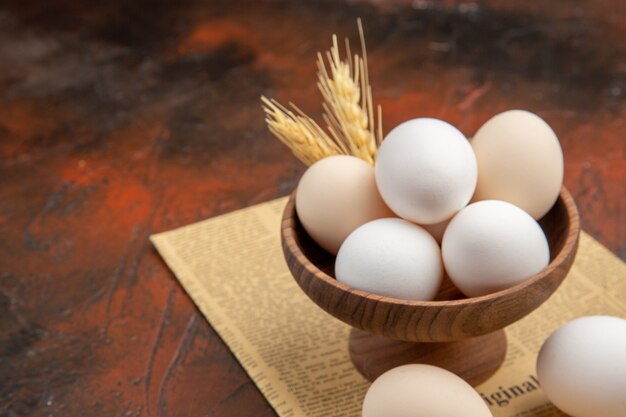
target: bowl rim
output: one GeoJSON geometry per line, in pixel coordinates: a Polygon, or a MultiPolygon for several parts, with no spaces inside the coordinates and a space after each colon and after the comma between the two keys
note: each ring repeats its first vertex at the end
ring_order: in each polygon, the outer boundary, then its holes
{"type": "Polygon", "coordinates": [[[381,302],[391,305],[423,308],[428,307],[460,307],[469,306],[473,304],[494,301],[524,290],[535,285],[546,277],[567,260],[572,251],[576,250],[580,231],[580,218],[573,198],[567,189],[563,185],[555,204],[560,200],[564,203],[569,222],[566,232],[566,239],[561,249],[546,268],[529,278],[511,287],[492,293],[476,297],[471,297],[455,300],[424,301],[400,299],[381,295],[354,288],[340,282],[335,278],[329,275],[312,263],[296,243],[295,230],[295,225],[297,214],[295,210],[295,197],[297,189],[292,192],[283,213],[281,225],[281,232],[283,241],[296,258],[307,260],[301,264],[308,272],[316,278],[341,291],[349,293],[360,298],[381,302]]]}

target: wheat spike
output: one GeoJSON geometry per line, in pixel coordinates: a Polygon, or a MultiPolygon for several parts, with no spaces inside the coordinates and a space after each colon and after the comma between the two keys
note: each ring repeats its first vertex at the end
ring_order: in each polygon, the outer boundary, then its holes
{"type": "Polygon", "coordinates": [[[297,158],[307,165],[309,165],[324,157],[344,153],[342,149],[335,144],[331,138],[320,128],[318,124],[293,105],[295,113],[282,106],[275,100],[271,100],[262,95],[263,108],[266,114],[266,122],[270,131],[282,142],[289,147],[297,158]]]}
{"type": "Polygon", "coordinates": [[[359,157],[370,163],[374,162],[378,146],[382,140],[381,111],[379,106],[378,124],[374,118],[372,95],[368,72],[366,49],[361,21],[359,18],[358,25],[363,57],[359,57],[357,54],[351,55],[349,43],[346,38],[346,60],[341,60],[337,37],[333,34],[331,50],[326,53],[327,66],[322,55],[318,53],[318,87],[324,99],[324,117],[329,131],[337,143],[344,143],[349,150],[351,154],[359,157]]]}
{"type": "Polygon", "coordinates": [[[336,34],[332,38],[332,45],[325,55],[328,65],[328,69],[323,54],[318,53],[318,87],[323,97],[324,120],[330,134],[326,133],[317,123],[292,104],[293,111],[266,97],[261,97],[268,127],[272,133],[292,150],[296,157],[308,165],[324,157],[339,154],[354,155],[373,165],[378,147],[382,140],[382,111],[379,105],[377,109],[377,120],[375,119],[371,88],[367,66],[367,57],[363,30],[361,20],[357,20],[363,57],[351,54],[349,42],[346,38],[346,58],[342,61],[336,34]]]}

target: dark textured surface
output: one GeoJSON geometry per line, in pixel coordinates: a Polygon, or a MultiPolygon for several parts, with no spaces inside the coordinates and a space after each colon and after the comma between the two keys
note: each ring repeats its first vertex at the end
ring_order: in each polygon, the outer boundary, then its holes
{"type": "Polygon", "coordinates": [[[584,229],[622,258],[626,258],[625,213],[626,7],[623,1],[487,1],[476,3],[413,1],[229,1],[121,1],[96,2],[4,0],[0,6],[0,416],[268,416],[275,415],[215,333],[207,325],[147,240],[148,235],[290,193],[304,167],[266,131],[258,99],[261,93],[295,103],[317,118],[320,98],[314,85],[316,51],[327,48],[332,32],[355,39],[355,18],[361,15],[365,22],[375,100],[383,105],[385,129],[414,116],[434,116],[452,122],[469,136],[493,114],[509,108],[524,108],[538,113],[552,125],[562,141],[566,164],[565,184],[578,202],[584,229]]]}

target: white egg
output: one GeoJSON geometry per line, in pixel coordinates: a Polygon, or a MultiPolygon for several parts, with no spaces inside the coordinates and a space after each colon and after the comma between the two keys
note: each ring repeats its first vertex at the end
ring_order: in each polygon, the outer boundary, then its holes
{"type": "Polygon", "coordinates": [[[442,281],[443,271],[439,246],[432,236],[421,227],[398,218],[386,218],[372,221],[360,226],[349,235],[340,248],[335,263],[335,275],[337,280],[354,288],[389,297],[413,300],[431,300],[435,297],[442,281]]]}
{"type": "Polygon", "coordinates": [[[513,286],[538,273],[548,265],[550,259],[548,242],[539,224],[527,213],[513,204],[495,200],[487,200],[471,204],[459,212],[451,221],[447,227],[442,240],[442,257],[448,275],[457,288],[466,295],[472,297],[499,291],[513,286]]]}
{"type": "Polygon", "coordinates": [[[466,382],[456,375],[444,369],[429,365],[416,364],[402,366],[389,370],[375,380],[368,390],[363,401],[362,417],[493,417],[484,401],[474,389],[466,382]]]}
{"type": "Polygon", "coordinates": [[[543,390],[552,403],[566,413],[574,417],[626,417],[626,320],[620,318],[607,316],[590,316],[576,319],[560,327],[546,340],[539,353],[537,361],[537,375],[543,390]]]}
{"type": "Polygon", "coordinates": [[[477,179],[477,162],[471,146],[463,134],[453,126],[443,121],[429,118],[418,118],[403,123],[394,128],[385,138],[379,149],[375,165],[376,181],[382,197],[392,211],[401,217],[416,223],[425,224],[439,223],[449,218],[467,204],[473,195],[477,179]]]}

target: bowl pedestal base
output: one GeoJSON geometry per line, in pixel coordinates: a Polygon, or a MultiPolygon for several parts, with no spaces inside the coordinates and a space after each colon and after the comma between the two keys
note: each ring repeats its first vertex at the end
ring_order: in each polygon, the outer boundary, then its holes
{"type": "Polygon", "coordinates": [[[376,335],[353,328],[349,338],[349,349],[351,360],[359,372],[369,380],[372,381],[389,369],[402,365],[416,363],[433,365],[449,370],[462,378],[474,387],[485,381],[498,370],[504,360],[506,352],[506,336],[502,329],[486,335],[462,340],[444,343],[419,343],[399,341],[376,335]]]}

